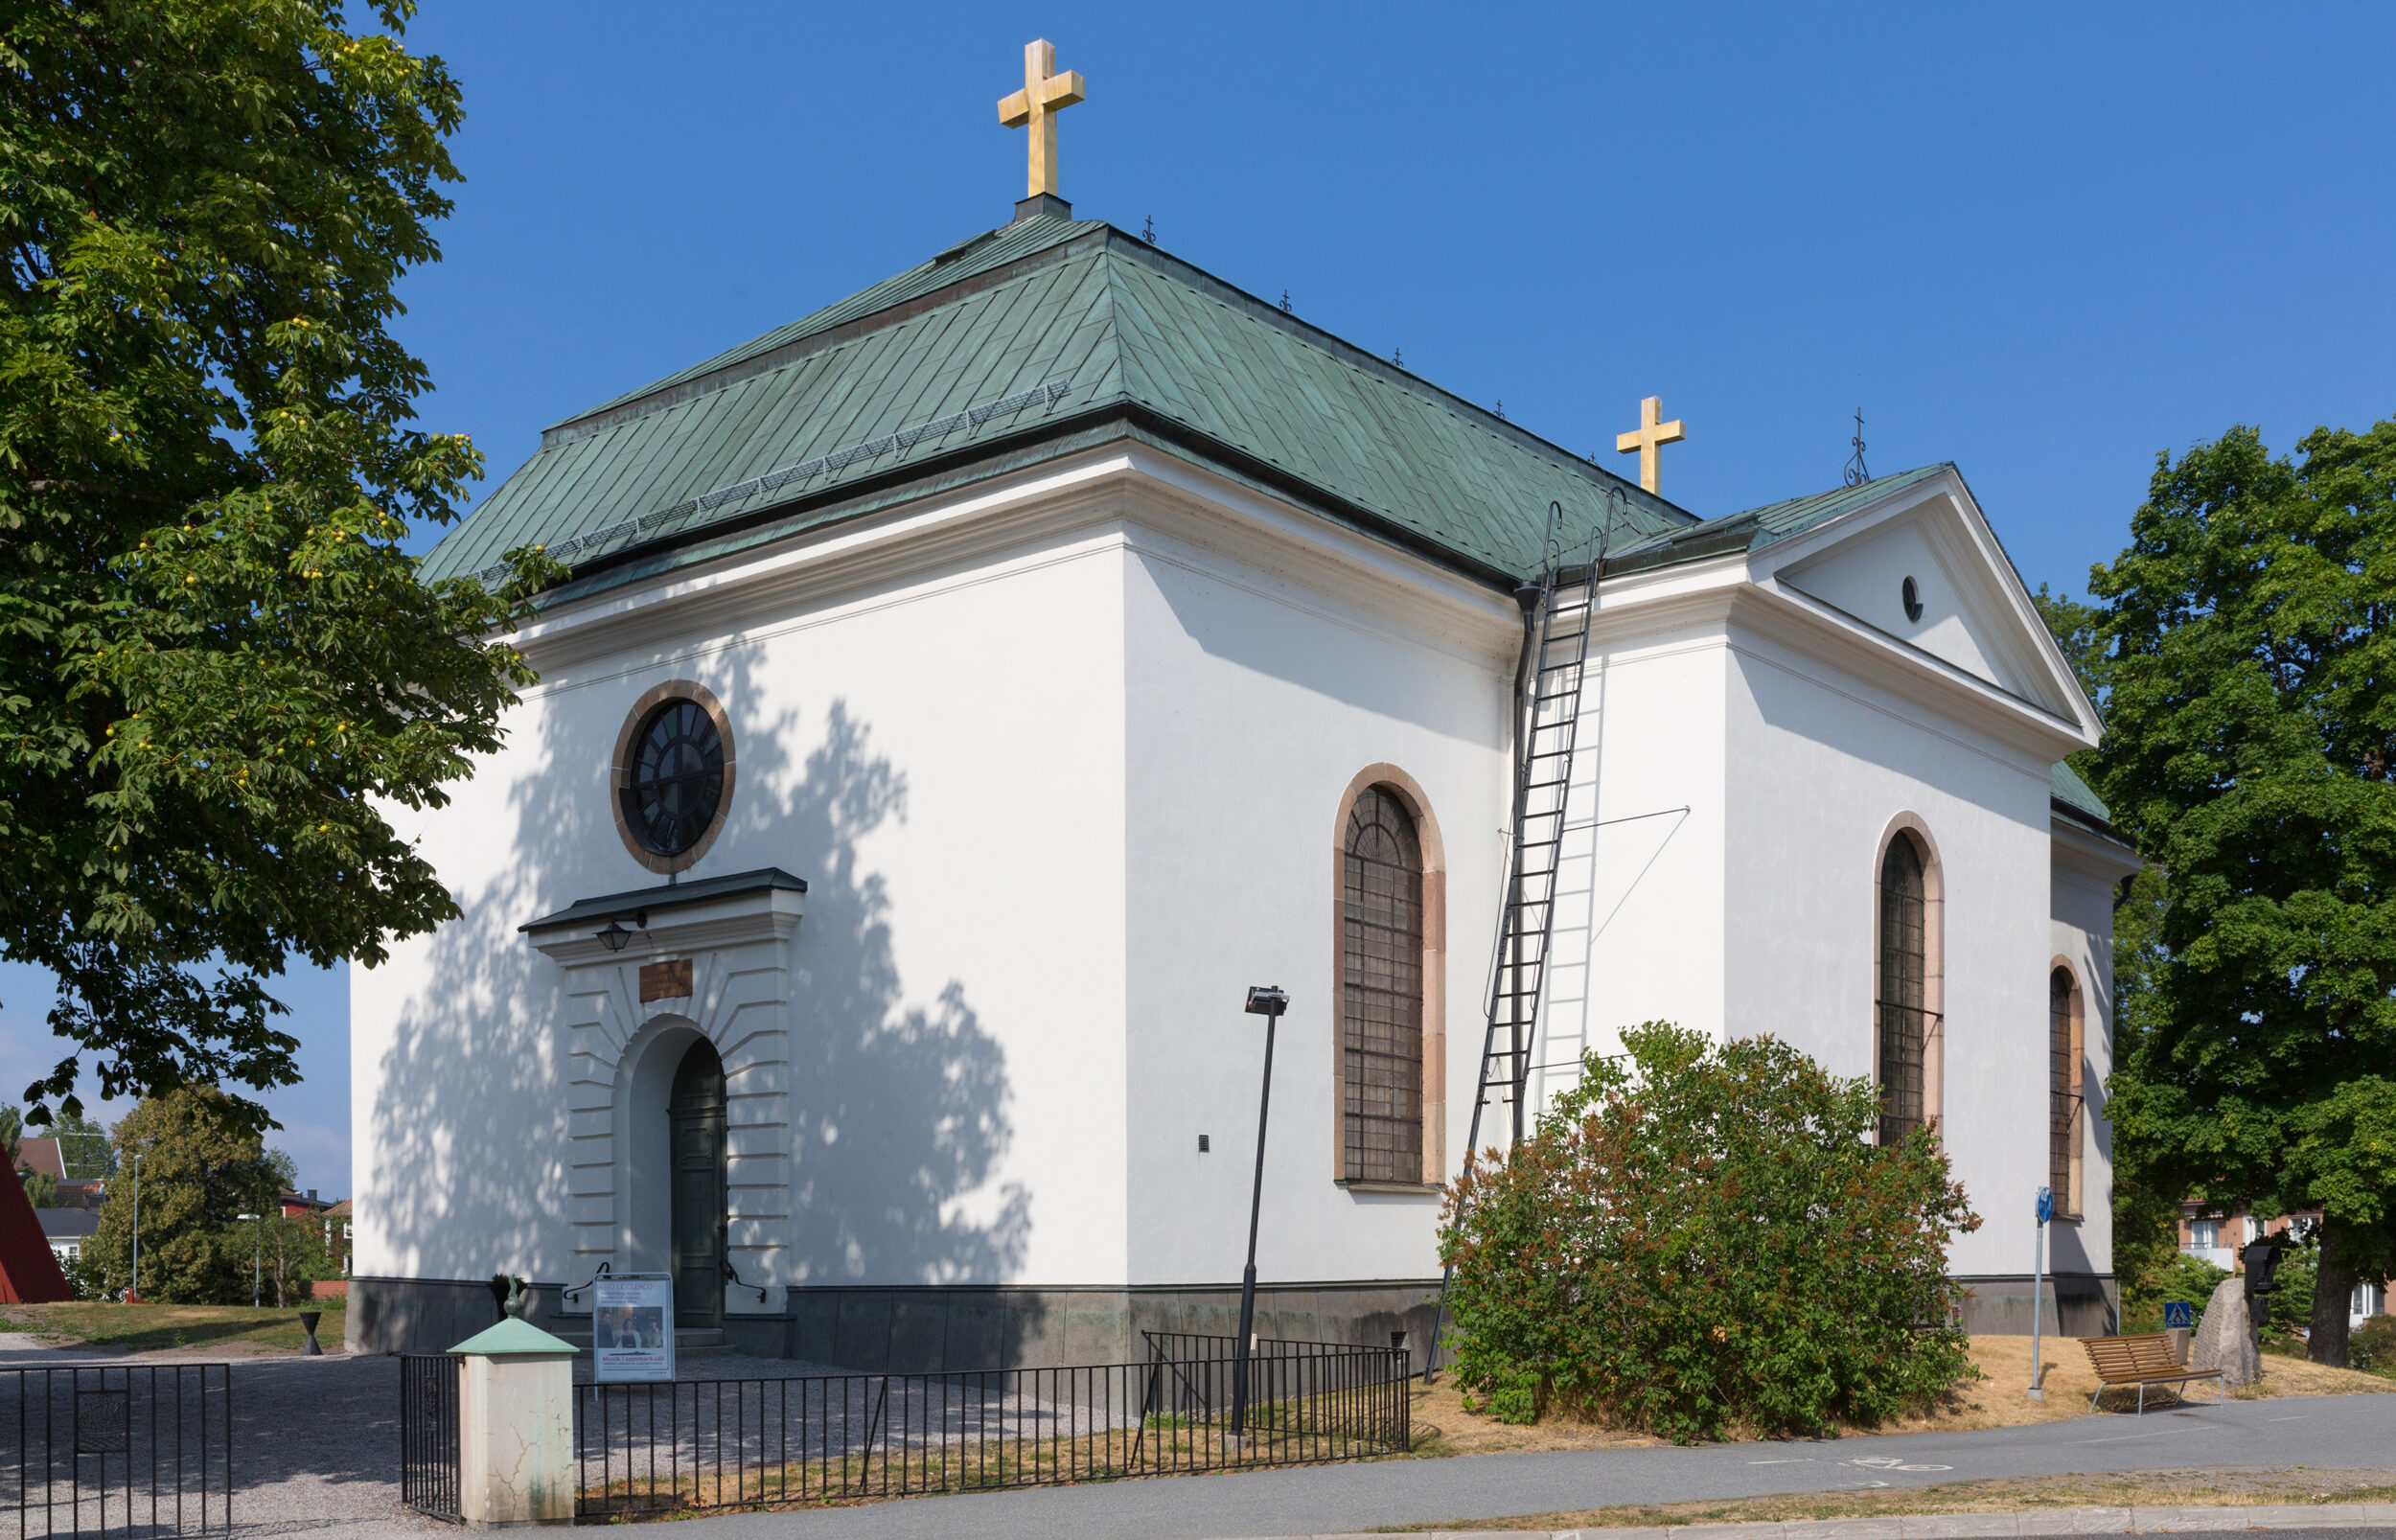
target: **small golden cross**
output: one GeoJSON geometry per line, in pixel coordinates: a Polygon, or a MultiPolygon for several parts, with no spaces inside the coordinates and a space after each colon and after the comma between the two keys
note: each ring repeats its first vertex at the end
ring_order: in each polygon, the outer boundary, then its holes
{"type": "Polygon", "coordinates": [[[1027,197],[1048,194],[1060,196],[1056,172],[1057,153],[1055,112],[1084,100],[1086,83],[1077,72],[1055,73],[1055,47],[1046,40],[1035,40],[1025,47],[1025,87],[998,102],[998,110],[1003,126],[1029,126],[1027,197]]]}
{"type": "Polygon", "coordinates": [[[1663,445],[1682,441],[1686,436],[1684,425],[1680,420],[1662,423],[1660,397],[1647,397],[1641,402],[1641,426],[1635,431],[1618,434],[1617,450],[1623,453],[1639,452],[1641,484],[1647,493],[1660,494],[1660,449],[1663,445]]]}

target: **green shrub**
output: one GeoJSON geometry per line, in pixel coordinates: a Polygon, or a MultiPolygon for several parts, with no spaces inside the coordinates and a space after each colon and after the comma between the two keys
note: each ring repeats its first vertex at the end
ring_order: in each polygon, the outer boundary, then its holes
{"type": "Polygon", "coordinates": [[[2189,1302],[2195,1316],[2200,1318],[2221,1281],[2232,1275],[2200,1256],[2177,1252],[2172,1259],[2150,1277],[2126,1283],[2123,1292],[2123,1331],[2131,1334],[2164,1330],[2164,1303],[2171,1301],[2189,1302]]]}
{"type": "Polygon", "coordinates": [[[1510,1159],[1477,1157],[1451,1189],[1442,1223],[1442,1257],[1456,1269],[1449,1292],[1457,1382],[1504,1420],[1530,1421],[1555,1400],[1685,1442],[1716,1437],[1733,1423],[1765,1434],[1823,1434],[1842,1423],[1872,1424],[1936,1397],[1971,1373],[1957,1315],[1962,1290],[1946,1276],[1947,1240],[1978,1225],[1934,1139],[1919,1134],[1898,1149],[1874,1144],[1879,1106],[1869,1081],[1835,1078],[1797,1049],[1768,1038],[1720,1045],[1660,1022],[1624,1032],[1629,1064],[1586,1057],[1580,1086],[1558,1099],[1510,1159]]]}
{"type": "Polygon", "coordinates": [[[2381,1314],[2369,1318],[2352,1331],[2349,1338],[2349,1366],[2356,1369],[2396,1377],[2396,1317],[2381,1314]]]}

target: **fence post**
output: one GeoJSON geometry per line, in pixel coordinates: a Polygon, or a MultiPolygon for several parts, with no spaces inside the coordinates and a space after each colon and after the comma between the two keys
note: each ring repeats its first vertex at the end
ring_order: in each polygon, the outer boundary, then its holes
{"type": "Polygon", "coordinates": [[[449,1350],[463,1357],[459,1402],[460,1516],[470,1529],[572,1524],[576,1506],[571,1361],[578,1348],[518,1318],[510,1318],[449,1350]]]}

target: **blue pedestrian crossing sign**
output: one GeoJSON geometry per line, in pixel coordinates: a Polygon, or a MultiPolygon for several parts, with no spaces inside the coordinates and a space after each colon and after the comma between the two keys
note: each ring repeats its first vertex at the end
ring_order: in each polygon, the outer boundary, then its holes
{"type": "Polygon", "coordinates": [[[2164,1322],[2166,1329],[2193,1328],[2193,1305],[2186,1301],[2167,1301],[2164,1306],[2164,1322]]]}

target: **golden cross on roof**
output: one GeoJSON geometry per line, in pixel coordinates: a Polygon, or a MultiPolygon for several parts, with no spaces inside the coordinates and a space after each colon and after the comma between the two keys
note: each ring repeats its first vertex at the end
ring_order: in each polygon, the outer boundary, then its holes
{"type": "Polygon", "coordinates": [[[1638,430],[1618,434],[1617,445],[1619,453],[1640,453],[1640,481],[1646,492],[1660,494],[1660,449],[1663,445],[1682,441],[1686,436],[1684,425],[1679,420],[1662,423],[1660,397],[1647,397],[1641,402],[1641,425],[1638,430]]]}
{"type": "Polygon", "coordinates": [[[1085,82],[1077,72],[1055,73],[1055,47],[1046,40],[1035,40],[1025,47],[1025,88],[999,101],[998,109],[1003,126],[1029,126],[1027,198],[1045,194],[1060,196],[1056,172],[1057,150],[1055,113],[1085,99],[1085,82]]]}

